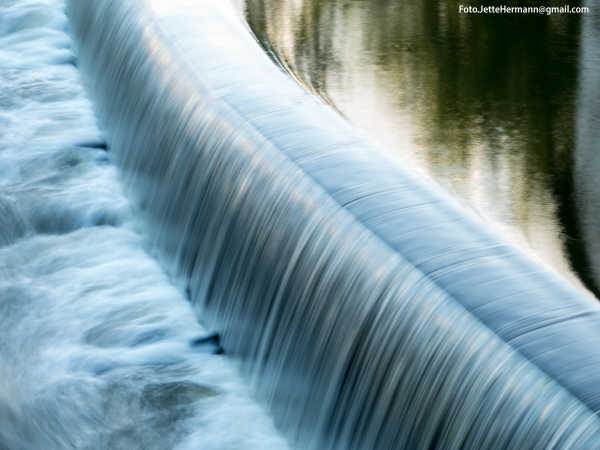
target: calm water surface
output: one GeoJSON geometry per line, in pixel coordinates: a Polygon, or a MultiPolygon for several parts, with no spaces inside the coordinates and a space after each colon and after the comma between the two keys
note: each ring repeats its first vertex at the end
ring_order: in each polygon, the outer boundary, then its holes
{"type": "MultiPolygon", "coordinates": [[[[246,18],[262,45],[281,66],[359,126],[379,140],[382,149],[402,161],[409,161],[464,200],[505,236],[579,286],[598,293],[590,252],[598,232],[584,233],[577,202],[577,181],[574,175],[579,103],[587,94],[581,85],[582,43],[589,34],[598,42],[598,10],[586,15],[459,15],[458,4],[479,4],[465,1],[375,0],[247,0],[246,18]]],[[[600,72],[600,59],[587,68],[600,72]]],[[[600,100],[596,97],[592,109],[598,112],[600,100]]]]}

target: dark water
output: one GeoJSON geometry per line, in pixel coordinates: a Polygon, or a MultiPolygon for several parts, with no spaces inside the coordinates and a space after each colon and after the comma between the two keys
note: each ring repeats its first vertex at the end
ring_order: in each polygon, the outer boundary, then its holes
{"type": "Polygon", "coordinates": [[[480,4],[466,1],[378,0],[247,0],[246,11],[248,22],[262,44],[281,65],[351,120],[377,138],[383,150],[414,164],[456,194],[483,216],[506,237],[575,283],[599,293],[592,280],[589,250],[591,243],[583,240],[575,200],[574,161],[583,15],[467,15],[458,13],[458,4],[480,4]]]}

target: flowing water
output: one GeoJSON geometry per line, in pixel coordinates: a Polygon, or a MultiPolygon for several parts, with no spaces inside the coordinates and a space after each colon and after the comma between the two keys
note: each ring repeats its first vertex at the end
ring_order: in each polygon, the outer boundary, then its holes
{"type": "Polygon", "coordinates": [[[79,57],[78,62],[126,187],[162,264],[185,286],[199,321],[218,334],[228,357],[236,360],[258,399],[269,408],[275,424],[295,448],[326,449],[460,448],[587,448],[600,441],[600,369],[600,307],[594,298],[548,271],[508,243],[433,182],[380,153],[370,138],[278,70],[248,33],[247,27],[219,0],[153,0],[148,4],[132,0],[68,1],[79,57]]]}
{"type": "Polygon", "coordinates": [[[165,449],[169,448],[242,449],[286,448],[284,441],[275,434],[269,418],[249,397],[232,364],[214,352],[211,344],[191,346],[191,341],[207,333],[196,321],[187,301],[147,252],[105,148],[106,142],[96,126],[91,107],[81,87],[62,2],[51,0],[0,1],[0,448],[4,450],[61,449],[165,449]]]}
{"type": "MultiPolygon", "coordinates": [[[[600,62],[583,48],[582,19],[597,20],[600,12],[595,2],[589,2],[590,14],[552,15],[475,15],[459,14],[458,5],[480,5],[480,1],[366,0],[248,0],[245,7],[247,20],[263,46],[276,61],[312,91],[323,97],[344,115],[379,139],[382,149],[404,163],[411,161],[480,213],[497,231],[574,283],[598,293],[598,233],[584,233],[580,207],[575,202],[577,186],[583,182],[575,177],[576,119],[586,100],[598,104],[597,95],[579,94],[581,65],[585,64],[589,72],[600,73],[600,62]]],[[[589,152],[600,152],[597,144],[589,141],[589,152]]],[[[549,1],[540,3],[563,6],[564,1],[549,1]]],[[[583,2],[571,1],[572,8],[583,2]]]]}
{"type": "MultiPolygon", "coordinates": [[[[501,238],[485,222],[407,164],[381,154],[371,139],[273,65],[233,10],[222,0],[68,0],[65,5],[59,0],[0,0],[0,213],[0,449],[270,449],[519,448],[593,448],[600,440],[600,307],[592,296],[561,279],[501,238]]],[[[596,79],[596,22],[587,21],[584,48],[592,69],[583,71],[589,105],[577,115],[579,174],[592,166],[597,104],[591,97],[596,79]]],[[[594,185],[577,191],[582,203],[594,195],[594,185]]],[[[592,235],[597,224],[591,207],[585,222],[592,235]]]]}

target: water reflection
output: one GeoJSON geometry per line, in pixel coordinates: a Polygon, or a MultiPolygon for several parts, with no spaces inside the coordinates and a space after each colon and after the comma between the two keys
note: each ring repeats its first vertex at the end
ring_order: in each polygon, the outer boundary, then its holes
{"type": "Polygon", "coordinates": [[[595,292],[584,244],[580,236],[574,200],[574,160],[576,103],[581,15],[458,15],[458,4],[470,4],[464,0],[425,1],[421,0],[247,0],[246,11],[248,22],[263,45],[279,63],[359,126],[367,129],[380,140],[383,149],[404,160],[411,160],[471,205],[506,236],[580,286],[582,282],[595,292]]]}
{"type": "MultiPolygon", "coordinates": [[[[600,184],[597,177],[600,172],[600,24],[600,10],[596,14],[585,17],[582,34],[579,89],[578,99],[576,163],[575,171],[577,202],[577,209],[581,218],[580,222],[584,238],[588,246],[588,251],[591,269],[596,285],[600,287],[600,184]]],[[[592,7],[592,0],[588,0],[588,4],[592,7]]]]}

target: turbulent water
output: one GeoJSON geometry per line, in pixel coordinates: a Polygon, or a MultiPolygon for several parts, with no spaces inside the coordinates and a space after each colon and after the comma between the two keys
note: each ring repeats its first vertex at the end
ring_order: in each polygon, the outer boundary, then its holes
{"type": "Polygon", "coordinates": [[[250,399],[233,366],[215,351],[215,345],[190,345],[193,340],[207,333],[196,321],[188,302],[144,249],[144,240],[137,228],[92,113],[91,106],[82,89],[67,28],[67,21],[61,1],[1,1],[0,6],[0,446],[1,450],[77,449],[243,449],[286,448],[262,410],[250,399]]]}
{"type": "Polygon", "coordinates": [[[595,350],[600,342],[600,308],[594,299],[556,276],[500,238],[481,221],[433,183],[418,176],[408,164],[401,165],[385,157],[369,139],[275,67],[231,11],[217,0],[179,0],[140,2],[132,0],[70,1],[68,10],[79,52],[79,64],[127,189],[143,220],[162,264],[185,285],[199,320],[220,334],[228,357],[238,359],[257,397],[269,408],[275,424],[295,447],[338,449],[447,448],[588,448],[600,441],[600,370],[600,357],[595,350]]]}
{"type": "MultiPolygon", "coordinates": [[[[0,449],[263,449],[292,447],[304,449],[485,448],[593,448],[600,440],[600,308],[595,300],[543,268],[502,239],[436,185],[382,155],[372,141],[317,98],[308,94],[270,62],[236,14],[219,0],[68,0],[66,6],[59,0],[0,0],[0,449]]],[[[585,149],[589,115],[582,114],[582,155],[585,149]]]]}

